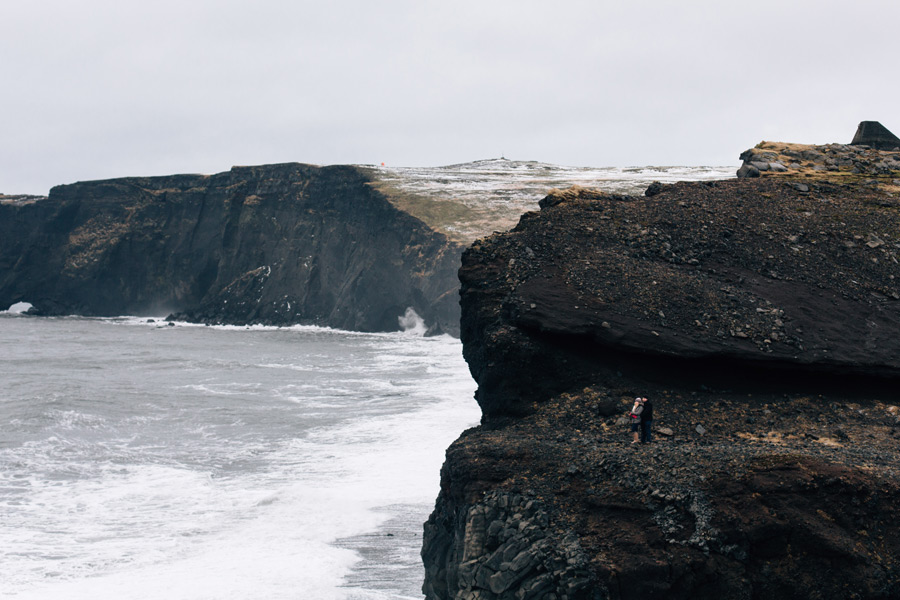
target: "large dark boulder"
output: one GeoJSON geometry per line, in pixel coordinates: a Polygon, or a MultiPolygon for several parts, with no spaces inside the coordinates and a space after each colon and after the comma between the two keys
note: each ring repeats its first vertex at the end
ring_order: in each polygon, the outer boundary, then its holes
{"type": "Polygon", "coordinates": [[[851,145],[864,145],[881,150],[894,150],[900,148],[900,139],[892,133],[879,122],[875,121],[864,121],[860,123],[851,143],[851,145]]]}

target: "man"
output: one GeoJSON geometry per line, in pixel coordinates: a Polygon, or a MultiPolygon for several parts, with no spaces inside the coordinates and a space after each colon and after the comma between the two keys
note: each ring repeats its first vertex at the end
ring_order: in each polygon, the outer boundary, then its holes
{"type": "Polygon", "coordinates": [[[653,416],[653,404],[648,398],[642,398],[642,403],[643,409],[640,414],[641,442],[642,443],[650,444],[652,435],[651,431],[653,416]]]}

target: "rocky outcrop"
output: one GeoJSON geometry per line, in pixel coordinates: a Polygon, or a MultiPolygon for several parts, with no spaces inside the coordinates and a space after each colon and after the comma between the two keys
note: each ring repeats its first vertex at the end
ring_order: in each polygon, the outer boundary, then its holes
{"type": "Polygon", "coordinates": [[[859,125],[857,130],[851,143],[853,145],[865,145],[880,150],[889,150],[896,151],[900,150],[900,139],[886,128],[880,122],[874,121],[863,121],[859,125]]]}
{"type": "Polygon", "coordinates": [[[658,185],[645,197],[614,196],[580,189],[552,193],[512,231],[480,240],[464,253],[460,274],[464,355],[477,382],[483,425],[465,433],[448,451],[438,500],[425,535],[426,595],[428,599],[473,598],[892,598],[900,594],[900,525],[890,515],[900,509],[900,421],[895,392],[900,381],[900,201],[889,186],[861,182],[763,177],[716,182],[658,185]],[[651,397],[656,405],[653,445],[632,445],[622,417],[636,395],[651,397]],[[497,532],[511,529],[495,500],[507,495],[530,507],[516,522],[522,536],[507,553],[497,532]],[[543,557],[572,556],[569,573],[543,557]]]}
{"type": "Polygon", "coordinates": [[[46,200],[0,203],[0,307],[27,300],[39,314],[122,315],[157,315],[175,312],[177,318],[206,323],[314,324],[365,331],[397,331],[399,318],[410,306],[433,327],[452,334],[458,330],[457,269],[461,247],[390,204],[381,193],[373,189],[367,172],[350,166],[318,167],[296,163],[255,167],[239,167],[213,176],[187,175],[95,181],[55,187],[46,200]]]}
{"type": "Polygon", "coordinates": [[[774,177],[792,180],[800,185],[818,181],[829,181],[841,183],[864,183],[877,186],[888,187],[892,191],[900,191],[900,141],[894,142],[889,141],[892,135],[882,128],[883,132],[867,125],[873,122],[862,122],[851,145],[841,144],[811,145],[764,141],[741,154],[742,165],[737,172],[737,178],[774,177]],[[867,140],[866,144],[858,140],[867,140]]]}

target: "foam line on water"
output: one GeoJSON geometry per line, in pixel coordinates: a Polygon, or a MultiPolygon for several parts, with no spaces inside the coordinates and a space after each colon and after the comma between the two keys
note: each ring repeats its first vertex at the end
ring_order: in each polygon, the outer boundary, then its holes
{"type": "MultiPolygon", "coordinates": [[[[284,394],[293,384],[268,381],[265,394],[243,372],[255,362],[237,363],[237,373],[220,361],[208,364],[230,375],[241,396],[215,395],[207,408],[204,390],[186,388],[191,398],[160,396],[127,406],[134,412],[120,413],[119,405],[89,393],[75,405],[68,396],[35,403],[17,428],[30,439],[0,450],[0,461],[11,467],[0,479],[3,514],[12,515],[0,531],[4,585],[0,597],[22,599],[54,597],[99,600],[118,598],[295,598],[299,590],[305,597],[332,599],[379,597],[375,591],[344,588],[344,578],[359,555],[333,545],[335,540],[375,530],[393,515],[383,506],[429,506],[437,495],[439,470],[445,448],[465,428],[477,422],[479,414],[472,397],[474,385],[461,358],[458,340],[387,334],[353,339],[354,347],[367,349],[369,365],[355,373],[361,394],[356,403],[319,396],[322,411],[350,415],[276,442],[278,436],[259,439],[245,431],[244,422],[276,412],[271,425],[280,423],[284,394]],[[155,438],[144,430],[174,437],[155,438]],[[180,403],[193,400],[190,410],[180,403]]],[[[67,321],[68,331],[96,330],[91,322],[67,321]]],[[[159,348],[155,333],[148,342],[159,348]]]]}

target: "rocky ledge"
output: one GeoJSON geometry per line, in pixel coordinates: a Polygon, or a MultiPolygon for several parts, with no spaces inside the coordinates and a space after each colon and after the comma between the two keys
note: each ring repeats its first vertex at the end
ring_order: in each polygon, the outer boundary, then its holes
{"type": "Polygon", "coordinates": [[[896,390],[900,380],[900,236],[900,198],[888,187],[859,182],[762,177],[718,182],[653,185],[644,197],[613,196],[582,188],[554,192],[542,201],[540,213],[527,213],[513,231],[480,240],[464,253],[460,276],[464,354],[479,387],[476,396],[484,414],[481,426],[464,433],[448,450],[436,509],[427,523],[423,551],[428,599],[725,598],[892,598],[900,596],[900,479],[900,428],[896,390]],[[654,443],[632,446],[623,416],[637,394],[655,400],[654,443]]]}

